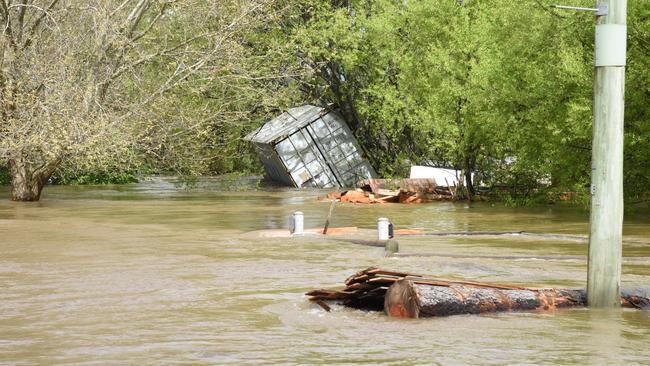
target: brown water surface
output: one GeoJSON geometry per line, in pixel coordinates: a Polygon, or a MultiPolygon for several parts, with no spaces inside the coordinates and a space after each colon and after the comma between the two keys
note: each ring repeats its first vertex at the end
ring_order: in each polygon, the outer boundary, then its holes
{"type": "MultiPolygon", "coordinates": [[[[88,365],[121,364],[400,364],[647,364],[650,359],[650,313],[633,310],[600,311],[583,309],[538,313],[512,313],[403,321],[390,319],[381,314],[334,307],[330,314],[306,301],[302,293],[315,288],[339,286],[349,274],[370,266],[448,277],[539,286],[584,287],[587,244],[576,240],[543,239],[523,236],[493,237],[400,237],[400,252],[423,255],[394,258],[384,258],[383,249],[316,237],[286,238],[263,238],[250,231],[286,228],[289,214],[299,209],[305,213],[307,227],[322,226],[330,205],[315,200],[323,192],[282,189],[240,192],[223,192],[218,181],[206,180],[193,190],[179,189],[163,178],[137,185],[94,187],[47,187],[41,203],[15,203],[8,201],[8,190],[0,187],[0,365],[67,364],[88,365]]],[[[355,226],[372,230],[378,217],[389,217],[398,228],[424,228],[436,231],[513,231],[585,235],[589,224],[585,210],[559,206],[514,209],[487,204],[441,203],[422,205],[337,205],[332,226],[355,226]]],[[[650,220],[646,212],[626,216],[623,279],[625,286],[650,286],[650,243],[650,220]]]]}

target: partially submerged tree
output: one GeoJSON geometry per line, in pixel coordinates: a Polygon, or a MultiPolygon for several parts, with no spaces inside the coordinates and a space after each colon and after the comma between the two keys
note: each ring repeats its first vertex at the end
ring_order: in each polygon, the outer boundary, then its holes
{"type": "MultiPolygon", "coordinates": [[[[3,29],[0,36],[0,162],[7,161],[12,177],[12,200],[38,201],[44,185],[61,163],[75,158],[78,165],[107,161],[107,167],[118,161],[121,166],[133,164],[142,156],[132,152],[149,153],[157,160],[168,154],[180,154],[179,149],[188,148],[191,142],[206,143],[208,134],[221,124],[234,125],[241,122],[241,117],[253,108],[253,90],[261,88],[255,83],[276,78],[260,76],[261,57],[245,50],[250,40],[245,31],[261,26],[269,19],[268,1],[244,0],[225,0],[217,3],[194,0],[0,0],[0,21],[3,29]],[[233,96],[228,104],[211,105],[210,109],[202,108],[201,101],[221,102],[233,96]],[[243,88],[249,93],[244,96],[236,97],[243,88]]],[[[260,98],[257,107],[264,106],[264,98],[260,98]]],[[[201,160],[193,150],[194,161],[201,160]]]]}

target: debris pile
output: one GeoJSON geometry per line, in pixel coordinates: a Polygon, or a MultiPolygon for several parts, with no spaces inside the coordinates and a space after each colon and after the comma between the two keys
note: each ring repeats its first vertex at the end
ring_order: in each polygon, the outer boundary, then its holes
{"type": "Polygon", "coordinates": [[[379,194],[374,194],[370,192],[365,191],[359,188],[355,190],[351,190],[340,192],[331,192],[327,194],[326,201],[337,200],[341,202],[356,203],[361,203],[366,204],[377,203],[398,202],[398,196],[390,194],[383,195],[379,194]]]}
{"type": "Polygon", "coordinates": [[[445,201],[454,200],[457,194],[457,187],[447,187],[437,185],[435,179],[427,178],[420,179],[367,179],[359,181],[355,190],[351,190],[340,192],[332,192],[327,195],[327,200],[332,200],[337,199],[342,202],[359,203],[385,203],[389,202],[396,203],[422,203],[436,201],[445,201]]]}
{"type": "MultiPolygon", "coordinates": [[[[586,290],[552,289],[533,289],[516,286],[484,283],[469,281],[446,280],[401,272],[390,271],[374,268],[368,268],[349,277],[345,282],[346,287],[341,290],[315,290],[306,294],[310,299],[329,311],[328,301],[336,301],[346,306],[361,309],[383,311],[390,316],[406,318],[445,316],[460,314],[473,314],[504,311],[537,311],[571,307],[586,306],[586,290]]],[[[621,296],[622,306],[647,309],[650,305],[650,298],[628,292],[621,296]]]]}

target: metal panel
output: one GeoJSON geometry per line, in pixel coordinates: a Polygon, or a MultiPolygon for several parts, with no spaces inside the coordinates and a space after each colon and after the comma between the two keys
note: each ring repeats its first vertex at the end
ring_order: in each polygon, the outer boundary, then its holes
{"type": "Polygon", "coordinates": [[[277,144],[276,149],[293,181],[297,187],[318,187],[325,188],[339,185],[333,182],[332,175],[323,156],[318,150],[315,142],[307,131],[303,129],[295,132],[277,144]]]}
{"type": "Polygon", "coordinates": [[[626,52],[627,28],[625,25],[613,24],[600,24],[596,26],[595,39],[595,67],[612,66],[626,66],[626,52]]]}
{"type": "Polygon", "coordinates": [[[294,183],[291,178],[287,173],[286,167],[272,146],[265,144],[255,144],[266,172],[271,179],[277,182],[292,186],[294,183]]]}
{"type": "Polygon", "coordinates": [[[293,108],[270,121],[260,128],[245,137],[245,139],[254,142],[257,147],[268,175],[274,180],[298,187],[317,187],[324,188],[345,186],[352,187],[360,179],[375,178],[375,172],[367,161],[363,159],[360,147],[342,117],[335,113],[321,108],[308,105],[297,108],[293,108]]]}
{"type": "Polygon", "coordinates": [[[356,140],[348,127],[340,116],[334,112],[330,112],[311,124],[311,130],[320,137],[317,141],[317,143],[329,162],[334,174],[338,179],[342,186],[351,187],[355,186],[356,182],[361,179],[375,178],[376,174],[370,165],[361,158],[361,150],[356,140]],[[325,135],[322,125],[318,122],[322,119],[327,127],[329,134],[325,135]],[[316,131],[316,126],[321,127],[316,131]]]}
{"type": "Polygon", "coordinates": [[[319,117],[325,110],[322,108],[310,105],[306,105],[300,107],[294,108],[267,122],[263,126],[247,135],[244,140],[260,143],[265,143],[270,144],[278,142],[319,117]]]}

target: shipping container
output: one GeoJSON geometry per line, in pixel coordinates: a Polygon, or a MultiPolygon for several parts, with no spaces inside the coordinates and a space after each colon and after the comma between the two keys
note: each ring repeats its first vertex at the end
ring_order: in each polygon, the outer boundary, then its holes
{"type": "Polygon", "coordinates": [[[267,122],[263,126],[247,135],[244,139],[254,144],[268,175],[272,180],[289,186],[326,188],[337,187],[354,187],[357,181],[376,177],[376,173],[365,158],[359,145],[343,118],[336,111],[310,105],[303,105],[289,110],[267,122]]]}

